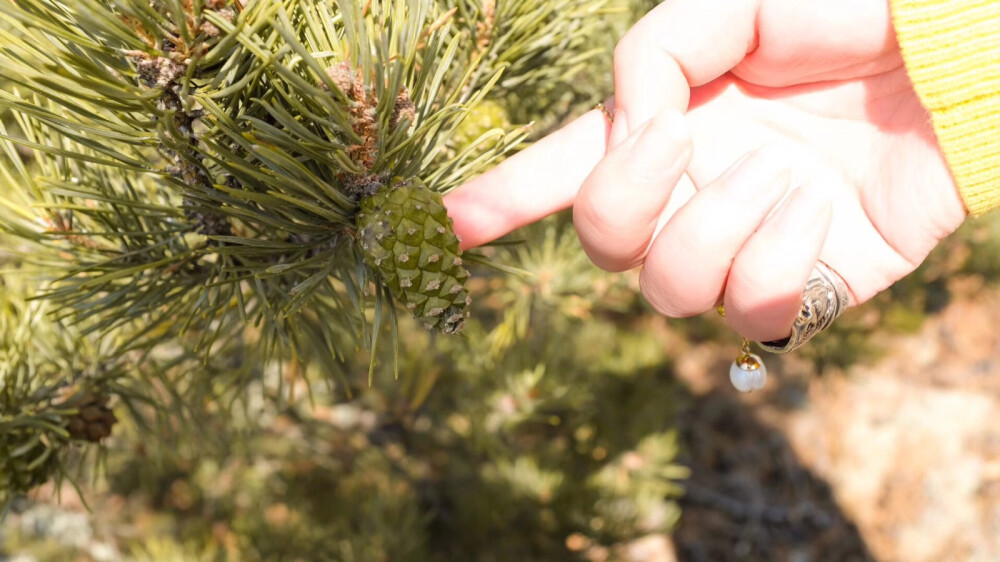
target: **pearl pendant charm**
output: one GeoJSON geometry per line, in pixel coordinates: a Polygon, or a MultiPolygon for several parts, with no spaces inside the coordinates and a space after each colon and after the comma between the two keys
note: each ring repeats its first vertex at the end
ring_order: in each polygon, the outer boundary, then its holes
{"type": "Polygon", "coordinates": [[[742,354],[732,363],[730,370],[730,381],[737,390],[741,392],[750,392],[761,389],[765,386],[766,380],[766,369],[760,357],[744,349],[742,354]]]}
{"type": "MultiPolygon", "coordinates": [[[[764,388],[767,379],[766,369],[761,358],[751,352],[750,341],[744,338],[740,354],[730,367],[730,380],[733,386],[740,392],[747,393],[764,388]]],[[[717,310],[720,315],[725,317],[725,310],[723,305],[718,305],[717,310]]]]}

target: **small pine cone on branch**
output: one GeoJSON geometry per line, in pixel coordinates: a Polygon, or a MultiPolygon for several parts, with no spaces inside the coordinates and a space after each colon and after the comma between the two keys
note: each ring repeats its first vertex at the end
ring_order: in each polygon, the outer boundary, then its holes
{"type": "Polygon", "coordinates": [[[113,427],[118,420],[110,408],[106,406],[108,399],[107,395],[89,394],[79,406],[77,414],[68,419],[66,428],[72,439],[93,442],[99,442],[104,438],[110,436],[113,427]]]}

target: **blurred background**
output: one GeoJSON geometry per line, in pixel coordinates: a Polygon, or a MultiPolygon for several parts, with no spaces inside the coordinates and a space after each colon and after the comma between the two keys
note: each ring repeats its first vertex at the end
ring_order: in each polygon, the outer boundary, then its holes
{"type": "MultiPolygon", "coordinates": [[[[181,350],[162,352],[151,388],[162,398],[155,403],[117,399],[89,406],[115,415],[102,448],[62,451],[67,476],[14,499],[0,525],[0,561],[461,560],[715,561],[720,560],[1000,560],[1000,243],[1000,216],[971,221],[939,247],[918,271],[866,305],[848,311],[832,329],[792,356],[764,356],[770,377],[764,391],[742,396],[729,386],[728,369],[741,343],[716,314],[685,320],[662,319],[640,299],[635,274],[607,275],[591,265],[579,247],[569,216],[557,216],[514,234],[508,243],[485,249],[491,260],[528,272],[516,276],[478,267],[472,273],[473,317],[461,337],[436,337],[401,316],[399,376],[394,381],[388,349],[368,386],[368,354],[345,352],[346,376],[332,381],[322,360],[278,366],[247,364],[237,344],[203,362],[188,361],[181,350]]],[[[535,121],[538,137],[609,93],[609,54],[620,34],[655,1],[621,0],[607,4],[605,33],[593,40],[604,55],[575,73],[572,84],[527,100],[513,94],[482,103],[453,141],[457,150],[488,129],[535,121]]],[[[55,328],[25,303],[26,281],[3,276],[3,333],[22,333],[25,317],[39,339],[55,328]]],[[[72,333],[42,351],[52,357],[97,353],[72,333]]]]}

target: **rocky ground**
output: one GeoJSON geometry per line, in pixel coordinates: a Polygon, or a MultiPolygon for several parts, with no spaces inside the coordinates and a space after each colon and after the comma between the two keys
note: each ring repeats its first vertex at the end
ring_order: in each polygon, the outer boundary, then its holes
{"type": "Polygon", "coordinates": [[[674,538],[676,557],[681,561],[752,560],[828,561],[877,559],[887,561],[1000,560],[1000,294],[971,278],[952,282],[950,303],[926,320],[917,333],[886,337],[883,358],[817,377],[797,358],[768,358],[770,381],[764,392],[746,396],[727,388],[725,351],[708,344],[681,355],[678,371],[692,389],[693,401],[681,420],[688,451],[686,462],[694,469],[683,504],[684,518],[674,538]]]}

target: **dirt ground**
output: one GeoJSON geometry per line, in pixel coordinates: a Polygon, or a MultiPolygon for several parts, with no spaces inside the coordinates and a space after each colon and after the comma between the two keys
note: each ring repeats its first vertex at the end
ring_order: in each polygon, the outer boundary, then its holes
{"type": "Polygon", "coordinates": [[[957,281],[951,291],[952,299],[940,312],[929,317],[916,334],[892,336],[882,343],[886,352],[881,359],[819,376],[797,357],[766,357],[770,379],[764,392],[743,396],[728,387],[726,350],[707,343],[679,356],[678,373],[693,391],[692,402],[683,414],[681,425],[687,449],[685,461],[693,471],[683,503],[684,517],[673,539],[673,557],[681,561],[749,560],[828,561],[880,560],[913,562],[954,560],[971,561],[1000,561],[1000,292],[985,289],[974,281],[957,281]]]}

